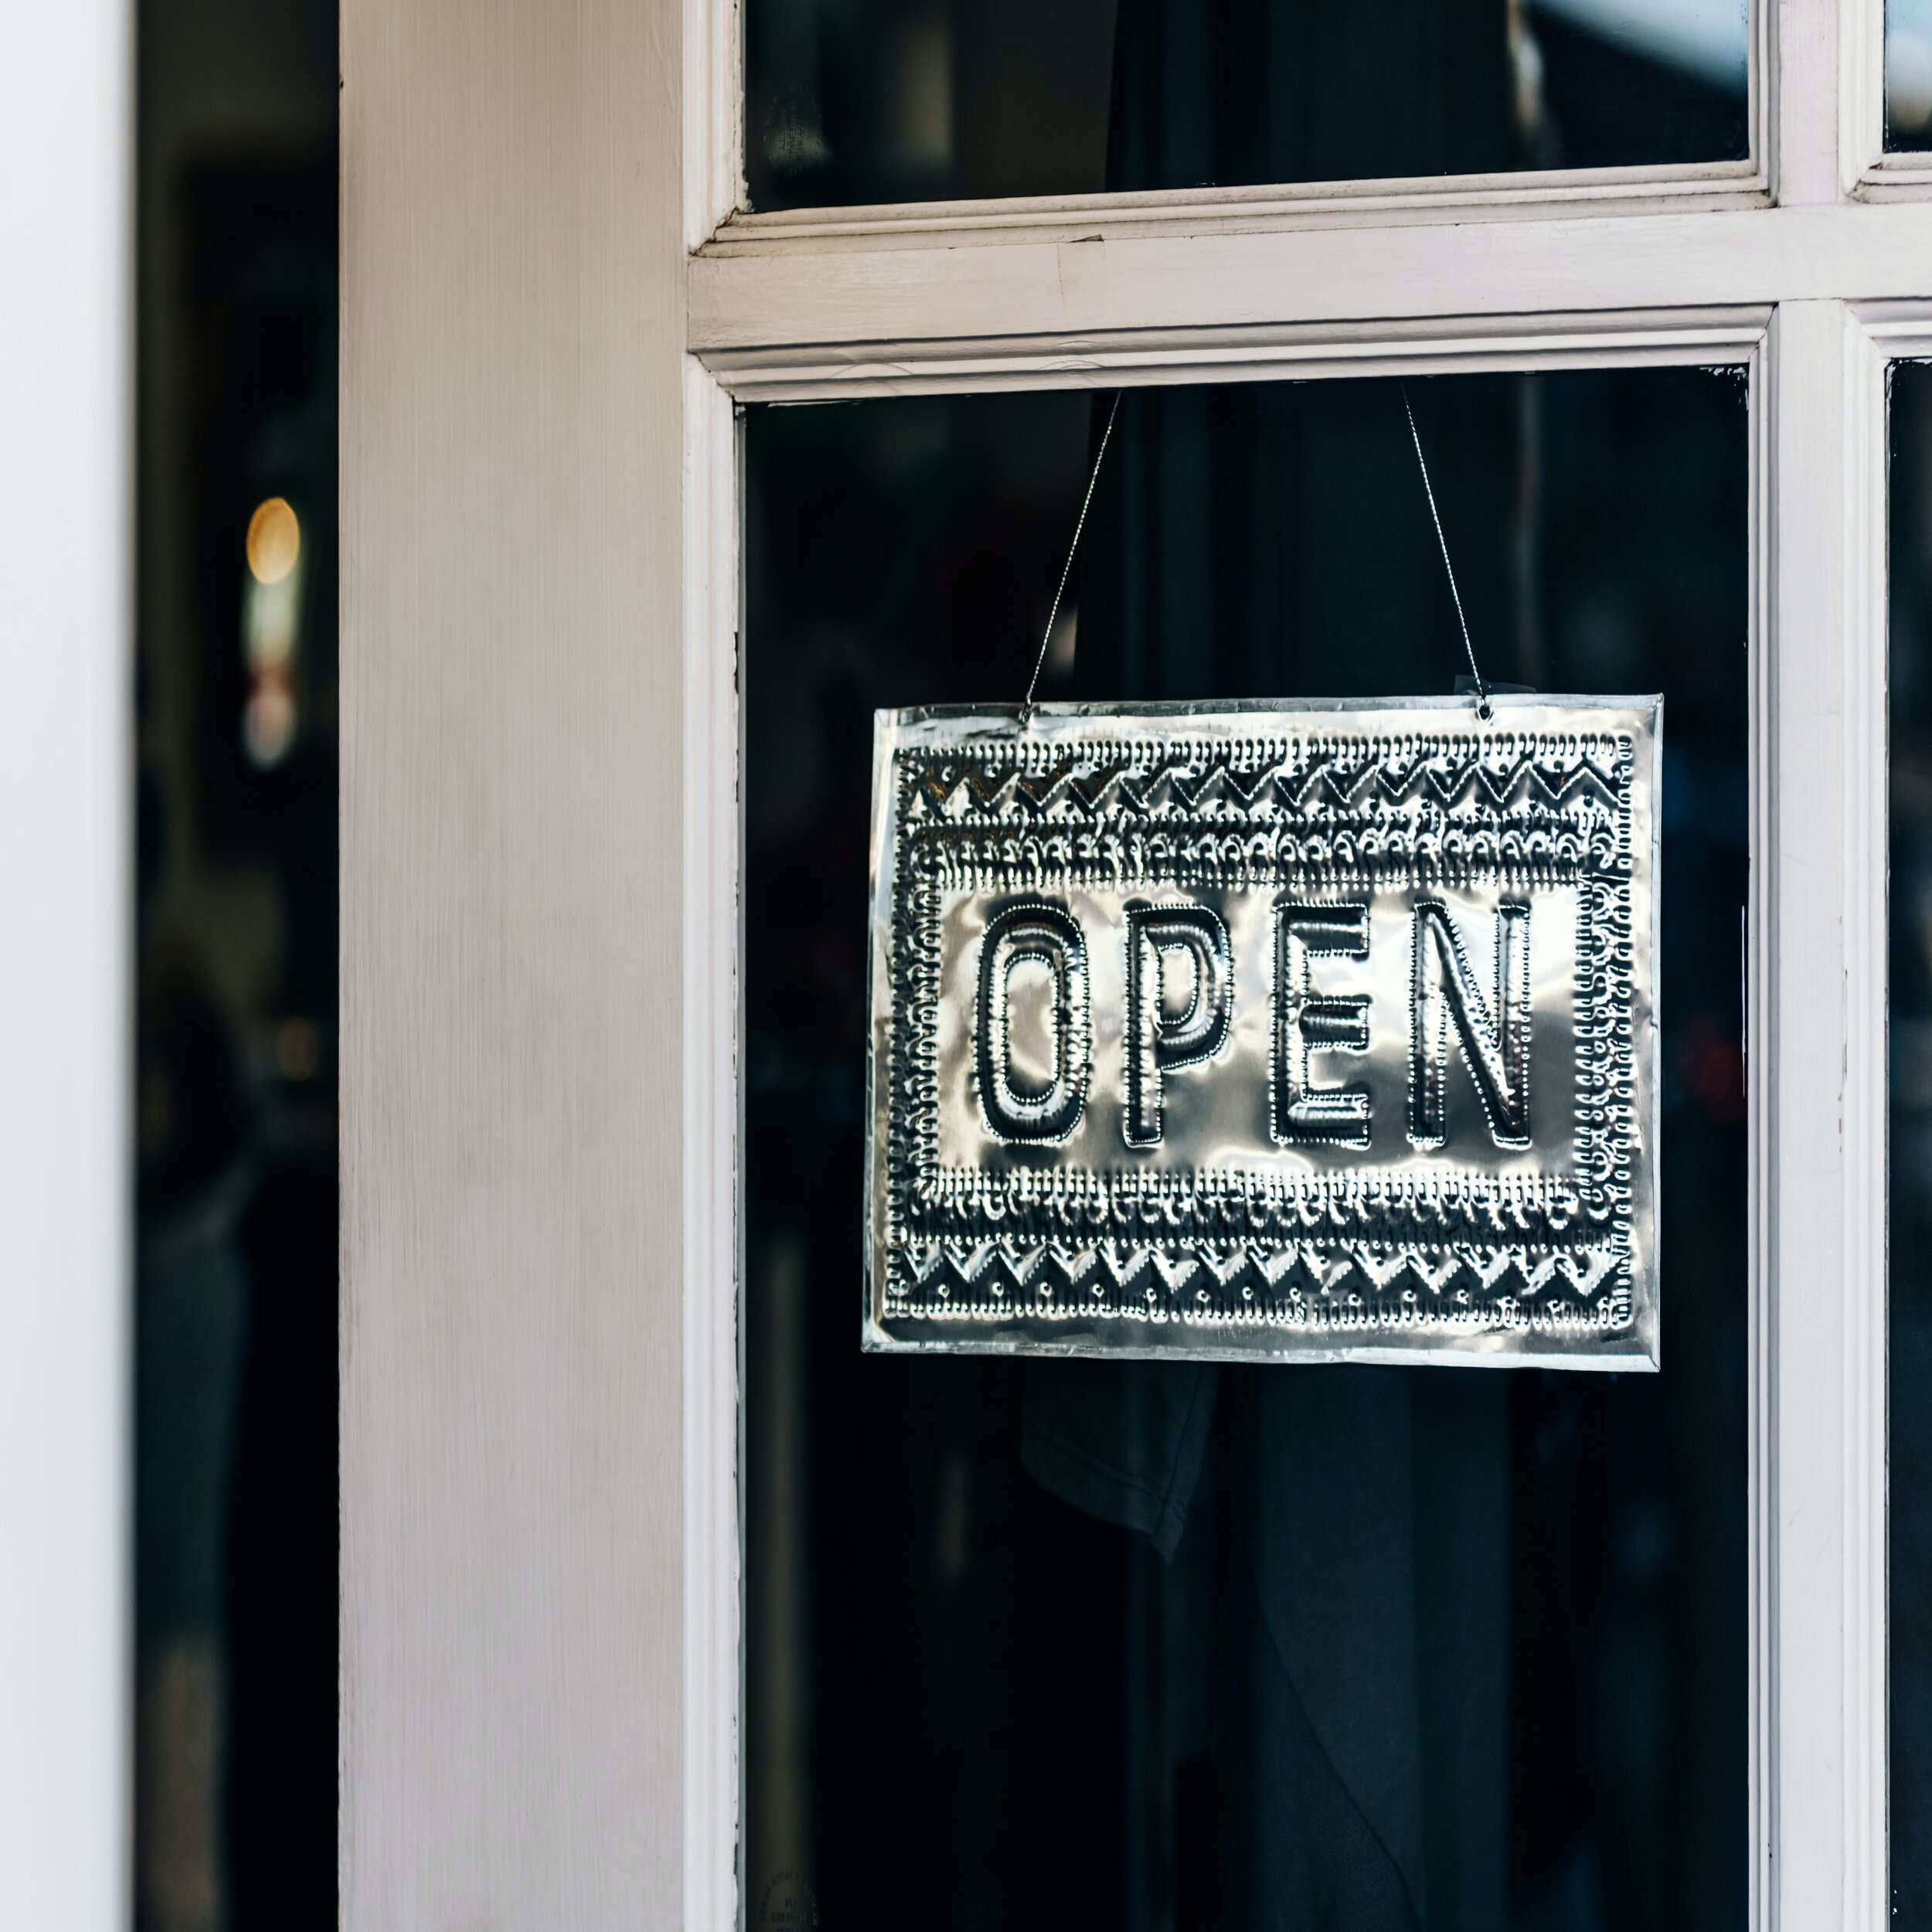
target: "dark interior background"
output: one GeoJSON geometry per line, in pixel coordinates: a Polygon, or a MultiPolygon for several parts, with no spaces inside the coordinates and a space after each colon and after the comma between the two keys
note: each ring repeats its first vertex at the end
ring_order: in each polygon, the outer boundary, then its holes
{"type": "MultiPolygon", "coordinates": [[[[890,401],[750,413],[746,657],[747,1764],[750,1923],[774,1926],[808,1899],[830,1927],[1203,1927],[1273,1922],[1235,1914],[1222,1846],[1236,1714],[1200,1662],[1228,1627],[1226,1491],[1199,1500],[1173,1560],[1049,1496],[1019,1464],[1025,1365],[1007,1359],[866,1357],[859,1351],[869,736],[875,706],[1019,699],[1046,616],[1108,397],[1050,394],[890,401]]],[[[1498,1808],[1512,1927],[1741,1927],[1747,1911],[1747,1269],[1740,923],[1747,881],[1747,438],[1740,371],[1649,370],[1423,381],[1409,386],[1485,673],[1549,690],[1663,691],[1662,1374],[1402,1370],[1504,1406],[1505,1501],[1467,1531],[1507,1539],[1508,1757],[1498,1808]]],[[[1042,693],[1197,698],[1446,693],[1464,665],[1397,384],[1355,381],[1128,393],[1042,693]]],[[[1242,1403],[1225,1381],[1217,1451],[1233,1467],[1242,1403]]],[[[1247,1366],[1233,1383],[1362,1371],[1247,1366]]]]}
{"type": "Polygon", "coordinates": [[[1906,363],[1893,370],[1890,417],[1889,639],[1889,1578],[1891,1881],[1896,1923],[1910,1925],[1932,1921],[1932,365],[1906,363]]]}
{"type": "Polygon", "coordinates": [[[1145,190],[1740,159],[1748,154],[1747,0],[1675,0],[1666,8],[1600,0],[747,0],[747,169],[753,207],[760,209],[981,197],[1145,190]]]}
{"type": "Polygon", "coordinates": [[[336,1921],[336,9],[332,0],[141,0],[138,8],[138,1264],[136,1281],[136,1924],[144,1932],[332,1928],[336,1921]],[[301,535],[267,659],[246,536],[257,505],[279,496],[294,510],[301,535]]]}

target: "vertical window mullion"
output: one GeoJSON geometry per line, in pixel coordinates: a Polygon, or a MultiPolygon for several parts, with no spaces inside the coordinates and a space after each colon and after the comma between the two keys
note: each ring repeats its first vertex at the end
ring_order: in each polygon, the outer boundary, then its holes
{"type": "Polygon", "coordinates": [[[1843,303],[1809,301],[1781,307],[1770,332],[1762,402],[1767,650],[1759,668],[1751,1085],[1757,1145],[1760,1391],[1759,1516],[1766,1567],[1759,1633],[1758,1855],[1770,1890],[1760,1923],[1875,1929],[1884,1923],[1883,1594],[1883,643],[1869,590],[1872,546],[1882,546],[1871,461],[1883,449],[1879,363],[1861,325],[1843,303]]]}
{"type": "Polygon", "coordinates": [[[685,359],[684,607],[682,719],[684,852],[681,924],[683,969],[683,1573],[684,1923],[688,1928],[729,1928],[746,1919],[736,1853],[741,1822],[741,1697],[742,1340],[737,1294],[742,1270],[737,1202],[740,1094],[739,632],[741,621],[742,468],[738,420],[730,398],[692,357],[685,359]]]}
{"type": "MultiPolygon", "coordinates": [[[[1774,198],[1785,206],[1835,202],[1840,196],[1840,0],[1757,0],[1758,4],[1776,10],[1767,19],[1769,40],[1770,182],[1774,198]]],[[[1842,0],[1846,6],[1857,6],[1862,0],[1842,0]]]]}
{"type": "Polygon", "coordinates": [[[1846,1794],[1848,1896],[1855,1923],[1876,1929],[1889,1926],[1887,1824],[1888,1784],[1886,1304],[1889,960],[1886,453],[1888,449],[1886,359],[1855,311],[1847,307],[1842,427],[1848,465],[1845,501],[1847,784],[1847,1204],[1852,1291],[1848,1299],[1846,1624],[1848,1635],[1846,1794]]]}

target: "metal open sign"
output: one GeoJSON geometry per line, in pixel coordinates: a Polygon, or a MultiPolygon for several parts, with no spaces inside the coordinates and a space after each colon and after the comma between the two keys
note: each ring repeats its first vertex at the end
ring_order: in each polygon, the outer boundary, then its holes
{"type": "Polygon", "coordinates": [[[1662,700],[1502,697],[1485,723],[1468,700],[1255,706],[1044,706],[1031,716],[931,709],[879,714],[874,755],[866,1346],[1223,1358],[1257,1356],[1642,1367],[1656,1365],[1655,800],[1662,700]]]}

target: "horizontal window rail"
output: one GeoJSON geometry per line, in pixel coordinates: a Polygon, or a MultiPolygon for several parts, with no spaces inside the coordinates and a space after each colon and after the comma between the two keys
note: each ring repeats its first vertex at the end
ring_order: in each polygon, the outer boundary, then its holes
{"type": "Polygon", "coordinates": [[[1023,228],[990,233],[973,246],[881,249],[838,236],[764,252],[701,250],[688,262],[687,345],[736,393],[769,396],[805,394],[1108,379],[1138,369],[1137,379],[1192,380],[1260,348],[1288,349],[1325,334],[1337,343],[1383,340],[1417,323],[1472,341],[1577,318],[1763,308],[1789,300],[1847,299],[1862,303],[1932,299],[1932,202],[1842,202],[1735,212],[1471,222],[1417,227],[1147,236],[1096,231],[1080,241],[1044,241],[1023,228]]]}

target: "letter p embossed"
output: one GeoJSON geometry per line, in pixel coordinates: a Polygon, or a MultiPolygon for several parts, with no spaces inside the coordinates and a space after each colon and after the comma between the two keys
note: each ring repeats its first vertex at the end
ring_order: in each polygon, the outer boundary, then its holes
{"type": "Polygon", "coordinates": [[[1128,1146],[1156,1146],[1162,1138],[1163,1077],[1165,1073],[1209,1060],[1221,1052],[1229,1039],[1233,985],[1227,930],[1219,915],[1204,906],[1147,905],[1131,901],[1126,909],[1128,952],[1124,1137],[1128,1146]],[[1192,992],[1185,1011],[1171,1018],[1164,1010],[1163,994],[1168,961],[1182,955],[1192,960],[1192,992]]]}

